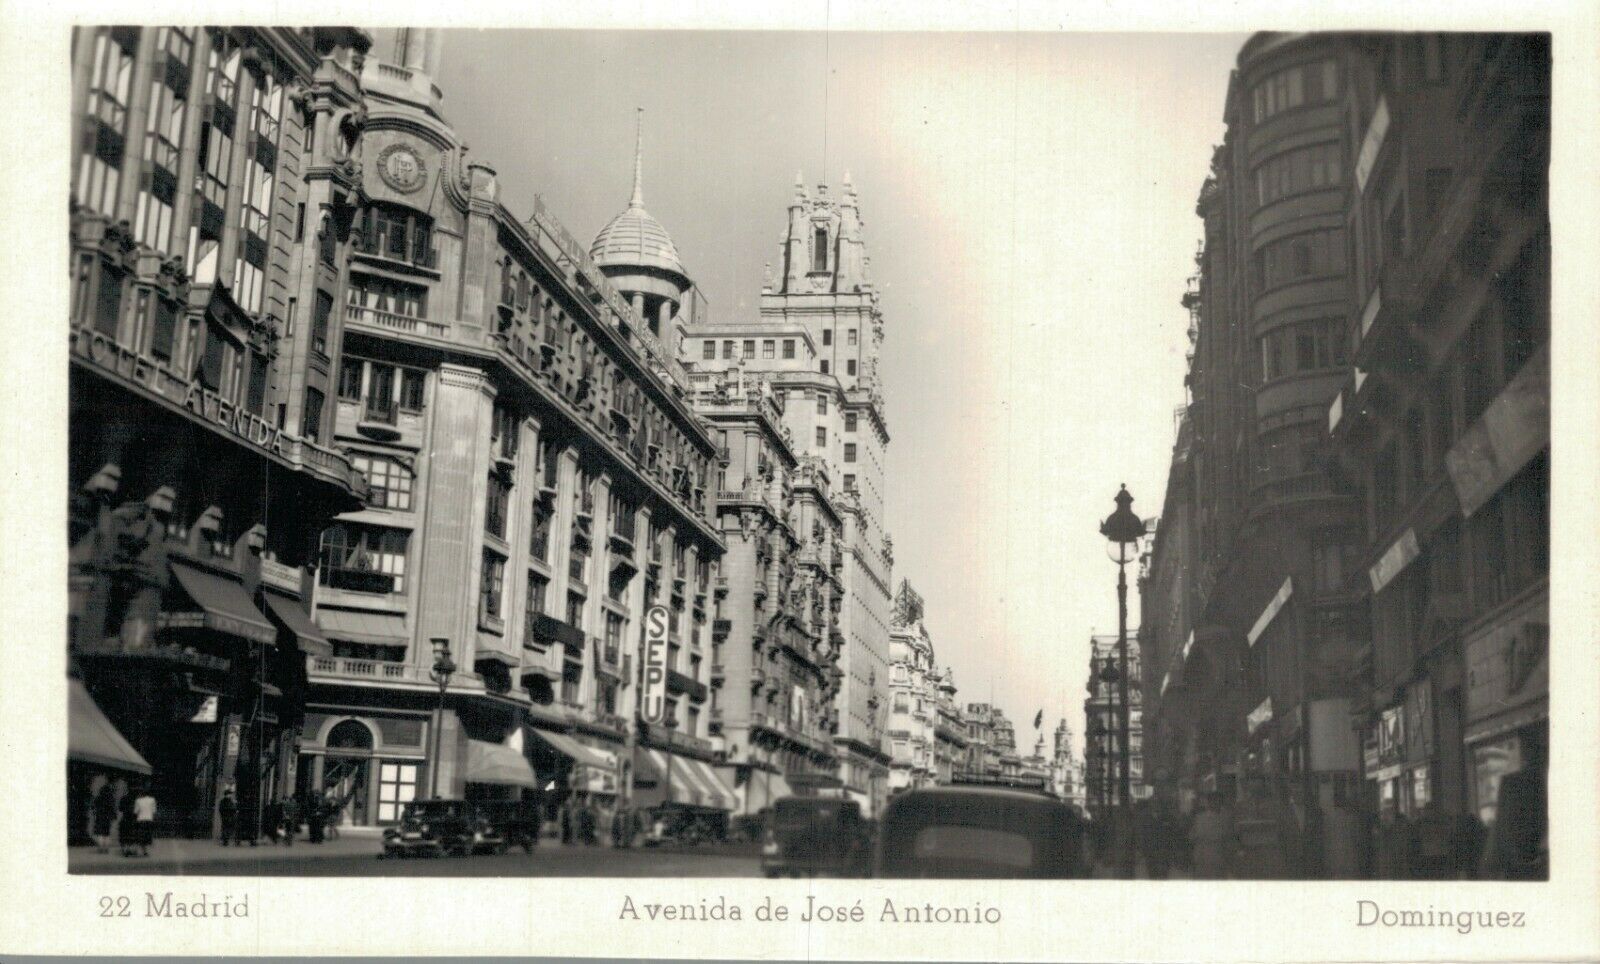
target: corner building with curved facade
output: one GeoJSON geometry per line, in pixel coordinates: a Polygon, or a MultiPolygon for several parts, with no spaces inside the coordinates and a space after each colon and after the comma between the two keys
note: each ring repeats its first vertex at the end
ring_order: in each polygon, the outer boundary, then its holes
{"type": "Polygon", "coordinates": [[[542,205],[521,216],[502,205],[495,170],[470,156],[442,113],[442,95],[431,79],[442,45],[431,30],[401,30],[393,63],[368,58],[361,70],[363,138],[356,166],[362,188],[342,321],[342,356],[333,408],[333,436],[373,484],[367,509],[341,516],[322,536],[315,617],[333,652],[310,660],[311,695],[302,745],[301,790],[337,799],[349,823],[392,823],[406,800],[428,796],[505,798],[538,788],[551,803],[590,803],[602,812],[666,797],[712,810],[731,810],[733,793],[711,769],[709,653],[721,540],[712,521],[715,443],[687,403],[687,375],[674,356],[658,304],[647,317],[542,205]],[[643,613],[655,603],[669,608],[668,709],[675,729],[637,720],[643,613]],[[433,672],[443,642],[455,667],[441,691],[433,672]]]}

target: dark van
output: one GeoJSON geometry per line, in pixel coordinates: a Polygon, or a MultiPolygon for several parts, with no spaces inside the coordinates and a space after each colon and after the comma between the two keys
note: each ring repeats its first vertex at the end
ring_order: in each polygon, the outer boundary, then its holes
{"type": "Polygon", "coordinates": [[[895,797],[887,804],[880,825],[874,865],[875,876],[893,878],[1079,878],[1088,876],[1083,821],[1070,806],[1046,794],[998,786],[971,785],[916,789],[895,797]]]}
{"type": "Polygon", "coordinates": [[[775,801],[769,816],[770,824],[763,839],[762,868],[767,877],[814,875],[819,873],[852,876],[865,875],[870,865],[870,830],[856,801],[825,797],[786,797],[775,801]]]}

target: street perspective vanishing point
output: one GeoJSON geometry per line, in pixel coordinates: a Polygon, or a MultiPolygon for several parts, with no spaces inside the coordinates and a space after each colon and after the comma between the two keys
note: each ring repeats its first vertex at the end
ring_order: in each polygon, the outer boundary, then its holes
{"type": "MultiPolygon", "coordinates": [[[[1183,357],[1182,367],[1140,386],[1182,401],[1083,471],[1007,483],[1036,492],[1069,483],[1091,491],[1095,514],[1069,517],[1057,538],[1093,555],[1092,614],[1018,594],[961,552],[913,552],[908,527],[1002,527],[1007,506],[963,491],[964,519],[910,519],[898,565],[888,514],[958,475],[893,452],[888,402],[917,387],[885,376],[897,352],[920,351],[930,369],[980,369],[1005,319],[963,318],[934,339],[903,301],[934,281],[894,251],[939,236],[938,216],[909,215],[927,159],[898,153],[896,175],[804,179],[818,153],[736,156],[726,193],[677,170],[715,126],[599,96],[581,105],[600,150],[480,157],[462,141],[535,144],[540,98],[452,113],[439,80],[459,46],[533,44],[537,32],[83,25],[73,32],[71,74],[68,870],[83,874],[1548,880],[1551,38],[1537,33],[1256,33],[1209,77],[1212,152],[1183,157],[1192,276],[1151,271],[1178,338],[1141,326],[1137,351],[1183,357]],[[1033,701],[1034,643],[960,625],[977,606],[1048,608],[1074,649],[1069,685],[1033,701]],[[679,244],[645,204],[705,212],[696,240],[760,227],[765,268],[679,244]],[[606,196],[612,218],[569,229],[555,212],[589,209],[584,184],[606,196]],[[1164,492],[1119,469],[1137,451],[1165,469],[1164,492]]],[[[896,407],[902,438],[943,438],[946,461],[986,462],[964,423],[896,407]]],[[[856,137],[898,137],[893,98],[852,91],[885,119],[856,137]]],[[[763,52],[770,36],[717,41],[763,52]]],[[[1063,251],[1054,272],[1096,255],[1063,251]]]]}

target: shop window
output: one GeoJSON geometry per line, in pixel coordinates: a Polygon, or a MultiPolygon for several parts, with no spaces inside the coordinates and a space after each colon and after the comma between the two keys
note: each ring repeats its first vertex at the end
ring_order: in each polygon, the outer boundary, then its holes
{"type": "Polygon", "coordinates": [[[380,764],[379,797],[377,819],[381,822],[394,822],[399,820],[405,804],[415,799],[417,794],[419,765],[414,763],[395,763],[385,762],[380,764]]]}

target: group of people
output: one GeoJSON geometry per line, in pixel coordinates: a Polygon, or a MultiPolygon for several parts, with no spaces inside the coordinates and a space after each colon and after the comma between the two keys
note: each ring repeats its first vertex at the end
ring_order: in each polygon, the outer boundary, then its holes
{"type": "Polygon", "coordinates": [[[1146,875],[1160,880],[1179,868],[1195,879],[1402,879],[1424,880],[1541,878],[1545,873],[1542,831],[1529,830],[1510,820],[1494,835],[1472,814],[1449,814],[1435,800],[1412,818],[1389,805],[1374,820],[1346,795],[1336,795],[1331,807],[1307,811],[1253,786],[1236,804],[1215,793],[1199,797],[1197,810],[1185,820],[1164,798],[1137,804],[1131,822],[1103,821],[1092,836],[1096,860],[1113,866],[1130,854],[1138,854],[1146,875]]]}
{"type": "Polygon", "coordinates": [[[232,787],[226,787],[219,801],[218,808],[220,842],[223,846],[248,844],[255,847],[263,836],[272,844],[292,845],[303,826],[306,830],[308,843],[319,844],[330,838],[337,838],[338,817],[344,806],[331,792],[326,796],[306,795],[302,798],[287,798],[270,801],[262,809],[259,827],[255,827],[254,815],[248,809],[242,810],[232,787]]]}
{"type": "Polygon", "coordinates": [[[92,798],[92,833],[98,853],[110,853],[114,839],[124,857],[149,856],[155,833],[157,802],[146,784],[128,786],[116,781],[106,780],[92,798]]]}
{"type": "Polygon", "coordinates": [[[563,843],[568,844],[579,843],[587,845],[594,845],[598,843],[597,830],[600,818],[597,806],[592,802],[574,799],[561,805],[559,811],[560,836],[563,843]]]}

